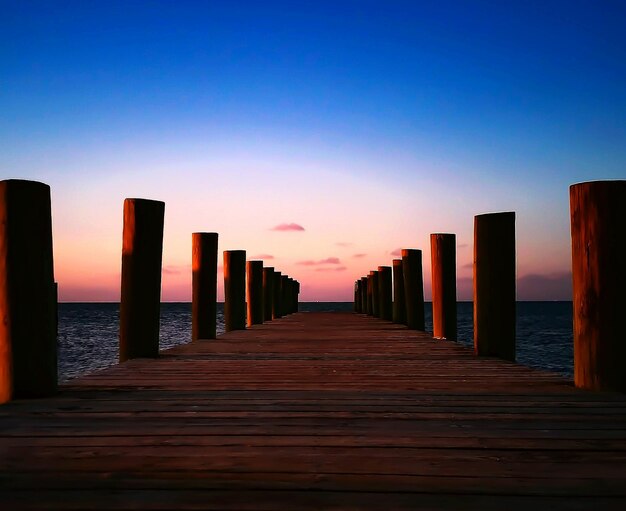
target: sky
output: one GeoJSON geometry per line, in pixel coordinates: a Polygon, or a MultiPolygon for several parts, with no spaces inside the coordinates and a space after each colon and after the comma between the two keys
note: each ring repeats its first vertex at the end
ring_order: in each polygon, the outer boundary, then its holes
{"type": "MultiPolygon", "coordinates": [[[[163,301],[191,300],[191,232],[219,232],[219,250],[240,249],[302,282],[301,300],[351,301],[354,281],[380,265],[390,265],[399,248],[423,249],[426,298],[430,297],[430,232],[452,232],[457,234],[458,299],[471,300],[473,218],[477,213],[516,211],[518,300],[571,299],[571,257],[568,186],[579,181],[626,178],[626,3],[620,0],[516,1],[368,1],[60,1],[0,0],[0,178],[21,178],[46,182],[52,190],[55,273],[62,301],[119,301],[123,199],[132,196],[166,201],[162,294],[163,301]]],[[[218,297],[224,297],[219,276],[218,297]]]]}

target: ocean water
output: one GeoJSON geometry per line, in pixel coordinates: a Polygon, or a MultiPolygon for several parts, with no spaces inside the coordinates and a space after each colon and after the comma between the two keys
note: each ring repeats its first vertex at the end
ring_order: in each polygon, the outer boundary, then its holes
{"type": "MultiPolygon", "coordinates": [[[[118,359],[119,303],[60,303],[59,308],[59,378],[63,381],[113,365],[118,359]]],[[[572,302],[517,302],[517,361],[522,364],[559,373],[569,377],[573,376],[572,302]]],[[[165,349],[191,340],[191,303],[163,303],[161,307],[160,348],[165,349]]],[[[471,302],[458,302],[458,343],[469,346],[473,346],[473,311],[471,302]]],[[[352,311],[352,303],[311,302],[300,304],[300,311],[352,311]]],[[[217,316],[217,334],[224,332],[223,305],[218,303],[217,316]]],[[[426,330],[432,333],[432,304],[426,303],[426,330]]]]}

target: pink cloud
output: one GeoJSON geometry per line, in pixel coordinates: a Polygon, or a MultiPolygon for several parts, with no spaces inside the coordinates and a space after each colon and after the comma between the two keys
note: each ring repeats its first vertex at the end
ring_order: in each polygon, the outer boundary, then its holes
{"type": "Polygon", "coordinates": [[[353,243],[349,242],[338,242],[334,245],[341,247],[349,247],[353,245],[353,243]]]}
{"type": "Polygon", "coordinates": [[[269,230],[276,231],[305,231],[304,227],[298,224],[294,223],[285,223],[281,224],[275,226],[269,230]]]}
{"type": "Polygon", "coordinates": [[[320,272],[324,272],[335,271],[339,272],[341,271],[345,271],[347,268],[344,266],[338,266],[340,267],[328,268],[330,267],[316,268],[315,271],[320,272]]]}
{"type": "Polygon", "coordinates": [[[355,254],[351,257],[356,258],[362,258],[366,256],[368,254],[362,253],[357,253],[359,254],[355,254]]]}
{"type": "Polygon", "coordinates": [[[265,254],[261,254],[257,255],[251,256],[250,257],[249,259],[250,259],[271,260],[275,258],[273,255],[265,254]]]}
{"type": "Polygon", "coordinates": [[[394,250],[390,253],[390,255],[395,256],[401,256],[401,252],[402,250],[403,249],[399,248],[394,250]]]}
{"type": "Polygon", "coordinates": [[[331,264],[341,264],[341,262],[339,258],[335,257],[328,257],[328,258],[316,261],[312,260],[307,260],[298,262],[295,264],[306,266],[311,266],[331,264]]]}
{"type": "Polygon", "coordinates": [[[162,273],[166,275],[177,275],[182,273],[191,271],[191,265],[167,265],[162,267],[162,273]]]}

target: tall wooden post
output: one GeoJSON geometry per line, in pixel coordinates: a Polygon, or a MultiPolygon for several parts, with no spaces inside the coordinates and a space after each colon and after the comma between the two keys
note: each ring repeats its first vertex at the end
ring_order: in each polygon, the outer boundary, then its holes
{"type": "Polygon", "coordinates": [[[120,315],[120,333],[119,354],[120,362],[136,358],[158,358],[159,348],[160,299],[164,216],[165,203],[159,201],[131,198],[124,201],[124,216],[122,262],[120,315]]]}
{"type": "Polygon", "coordinates": [[[48,185],[38,182],[22,180],[0,180],[0,404],[14,398],[47,396],[55,393],[57,389],[57,360],[52,238],[50,189],[48,185]]]}
{"type": "Polygon", "coordinates": [[[363,314],[367,314],[367,277],[361,277],[360,281],[361,283],[360,287],[361,297],[360,296],[361,304],[361,313],[363,314]]]}
{"type": "Polygon", "coordinates": [[[626,338],[624,326],[624,313],[626,309],[626,268],[624,261],[626,250],[626,180],[616,181],[598,181],[575,184],[570,187],[573,287],[574,359],[574,380],[577,387],[595,390],[610,390],[626,392],[626,338]]]}
{"type": "Polygon", "coordinates": [[[367,315],[371,316],[375,315],[373,313],[373,282],[372,273],[370,272],[367,277],[367,315]]]}
{"type": "Polygon", "coordinates": [[[515,212],[510,212],[475,215],[474,231],[474,348],[477,355],[493,356],[512,361],[515,359],[516,315],[515,235],[515,212]]]}
{"type": "Polygon", "coordinates": [[[274,267],[267,267],[263,269],[263,281],[264,303],[264,321],[272,321],[272,312],[274,296],[274,267]]]}
{"type": "Polygon", "coordinates": [[[285,316],[289,314],[288,299],[288,288],[289,284],[287,275],[282,275],[281,278],[282,282],[281,283],[281,316],[285,316]]]}
{"type": "Polygon", "coordinates": [[[203,339],[216,339],[216,333],[217,272],[218,254],[218,233],[192,233],[192,341],[203,339]]]}
{"type": "Polygon", "coordinates": [[[378,266],[378,273],[379,295],[379,308],[380,318],[385,320],[392,321],[392,269],[388,266],[378,266]]]}
{"type": "Polygon", "coordinates": [[[277,319],[282,317],[282,274],[278,271],[274,271],[274,294],[272,314],[272,319],[277,319]]]}
{"type": "Polygon", "coordinates": [[[295,293],[295,297],[294,312],[296,312],[296,314],[299,310],[299,299],[300,289],[300,285],[299,281],[296,281],[295,293]]]}
{"type": "Polygon", "coordinates": [[[224,309],[225,331],[240,330],[245,329],[246,323],[246,302],[245,298],[246,288],[245,280],[246,268],[246,254],[245,250],[231,250],[224,252],[224,290],[225,298],[224,309]]]}
{"type": "Polygon", "coordinates": [[[403,249],[401,253],[402,255],[402,267],[406,308],[406,319],[408,328],[423,331],[425,330],[424,296],[423,285],[422,256],[422,250],[412,249],[403,249]]]}
{"type": "Polygon", "coordinates": [[[402,267],[402,259],[394,259],[392,264],[393,268],[393,314],[392,318],[394,323],[402,324],[406,324],[406,309],[403,274],[402,267]]]}
{"type": "Polygon", "coordinates": [[[380,317],[380,304],[379,291],[378,276],[378,272],[379,271],[375,270],[370,272],[370,277],[372,280],[372,308],[373,316],[380,317]]]}
{"type": "Polygon", "coordinates": [[[435,233],[430,235],[431,248],[432,288],[433,334],[435,338],[445,338],[451,340],[457,340],[457,312],[456,289],[456,234],[435,233]]]}
{"type": "Polygon", "coordinates": [[[263,261],[247,261],[247,325],[250,326],[263,323],[264,317],[264,300],[263,277],[263,261]]]}

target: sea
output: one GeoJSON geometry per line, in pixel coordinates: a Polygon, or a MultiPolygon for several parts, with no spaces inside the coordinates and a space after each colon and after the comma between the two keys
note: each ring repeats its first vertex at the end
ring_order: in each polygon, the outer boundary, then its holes
{"type": "MultiPolygon", "coordinates": [[[[116,364],[118,360],[119,303],[60,303],[58,332],[59,352],[59,379],[63,382],[116,364]]],[[[517,302],[516,354],[518,363],[572,377],[573,367],[572,302],[517,302]]],[[[191,341],[191,303],[162,303],[160,321],[160,350],[191,341]]],[[[458,324],[458,343],[468,346],[473,346],[473,302],[459,302],[457,306],[458,324]]],[[[305,302],[298,305],[301,312],[331,311],[352,311],[352,303],[342,302],[305,302]]],[[[217,334],[224,333],[223,304],[217,304],[217,334]]],[[[428,301],[425,308],[426,330],[432,333],[432,306],[428,301]]]]}

